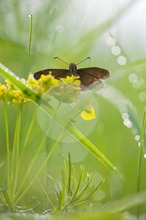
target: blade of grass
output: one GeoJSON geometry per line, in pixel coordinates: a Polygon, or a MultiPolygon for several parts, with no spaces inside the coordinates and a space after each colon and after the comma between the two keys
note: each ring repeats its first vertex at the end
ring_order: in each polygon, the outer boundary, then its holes
{"type": "Polygon", "coordinates": [[[55,209],[55,207],[52,200],[51,199],[49,195],[41,182],[39,178],[38,177],[38,181],[43,191],[51,205],[53,209],[54,211],[55,209]]]}
{"type": "Polygon", "coordinates": [[[71,191],[71,165],[72,167],[71,162],[71,157],[69,153],[68,156],[68,175],[67,188],[67,195],[68,197],[71,191]]]}
{"type": "MultiPolygon", "coordinates": [[[[140,193],[141,175],[142,160],[143,152],[143,147],[145,135],[146,123],[146,112],[144,112],[142,124],[142,126],[140,138],[139,154],[138,155],[138,165],[137,180],[137,193],[140,193]]],[[[139,218],[139,207],[137,207],[137,215],[139,218]]]]}
{"type": "Polygon", "coordinates": [[[88,201],[89,201],[89,200],[97,191],[103,184],[105,181],[103,178],[98,185],[99,186],[97,186],[92,190],[93,191],[88,194],[90,195],[88,195],[84,198],[79,200],[79,202],[77,202],[75,201],[76,204],[80,204],[85,202],[88,201]]]}
{"type": "Polygon", "coordinates": [[[91,179],[89,176],[87,179],[86,185],[83,187],[76,197],[76,201],[77,200],[83,196],[86,191],[87,191],[90,186],[92,181],[93,181],[95,175],[96,174],[92,175],[91,179]]]}

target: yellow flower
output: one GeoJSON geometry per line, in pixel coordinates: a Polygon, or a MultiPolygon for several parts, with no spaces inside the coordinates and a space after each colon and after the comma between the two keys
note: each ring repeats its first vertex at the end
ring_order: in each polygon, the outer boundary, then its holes
{"type": "Polygon", "coordinates": [[[54,86],[58,85],[59,81],[60,80],[55,79],[54,76],[53,77],[50,73],[49,75],[41,75],[41,77],[38,81],[38,86],[39,84],[40,89],[42,92],[43,93],[47,91],[54,86]]]}
{"type": "Polygon", "coordinates": [[[85,110],[81,112],[81,117],[85,120],[91,120],[95,118],[96,118],[95,112],[94,108],[90,105],[89,104],[85,110]]]}
{"type": "Polygon", "coordinates": [[[68,76],[65,78],[61,78],[60,80],[65,83],[65,82],[68,83],[76,82],[76,85],[77,83],[80,87],[80,82],[79,78],[81,78],[79,76],[75,76],[71,75],[73,76],[68,76]]]}
{"type": "Polygon", "coordinates": [[[38,81],[34,79],[34,78],[32,74],[30,74],[27,81],[26,80],[26,85],[30,88],[36,91],[40,92],[40,89],[38,85],[38,81]]]}
{"type": "Polygon", "coordinates": [[[0,85],[0,100],[4,100],[7,92],[7,89],[5,85],[0,85]]]}
{"type": "Polygon", "coordinates": [[[7,100],[13,104],[19,104],[23,102],[24,102],[25,99],[23,93],[19,90],[15,90],[9,89],[7,95],[7,100]]]}

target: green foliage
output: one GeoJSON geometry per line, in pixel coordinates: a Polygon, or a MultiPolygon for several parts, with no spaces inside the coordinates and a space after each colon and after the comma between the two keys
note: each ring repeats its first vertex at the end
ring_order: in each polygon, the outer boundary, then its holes
{"type": "Polygon", "coordinates": [[[104,182],[104,180],[98,180],[99,182],[94,186],[93,182],[94,180],[95,174],[90,175],[89,173],[85,173],[83,166],[80,167],[80,173],[78,179],[76,176],[76,172],[75,168],[72,164],[70,154],[68,157],[68,167],[65,161],[62,170],[62,180],[61,189],[57,182],[52,179],[52,177],[50,177],[55,184],[56,186],[56,192],[57,200],[56,198],[57,204],[53,206],[53,202],[51,199],[49,194],[44,188],[39,179],[39,182],[49,201],[52,206],[52,208],[51,212],[57,212],[61,213],[66,212],[64,213],[80,212],[90,206],[90,204],[94,203],[94,196],[100,188],[104,182]]]}

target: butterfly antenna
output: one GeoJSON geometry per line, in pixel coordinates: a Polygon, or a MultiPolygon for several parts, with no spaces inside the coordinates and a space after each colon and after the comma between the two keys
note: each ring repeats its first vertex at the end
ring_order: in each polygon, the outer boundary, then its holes
{"type": "Polygon", "coordinates": [[[29,75],[30,69],[30,64],[31,50],[32,36],[32,15],[30,12],[29,16],[30,20],[29,34],[29,39],[28,50],[28,54],[27,67],[27,71],[29,75]]]}
{"type": "Polygon", "coordinates": [[[66,64],[69,65],[68,63],[58,57],[54,57],[54,59],[57,59],[66,64]]]}
{"type": "Polygon", "coordinates": [[[88,59],[91,59],[91,57],[87,57],[81,61],[80,62],[75,65],[77,65],[83,62],[88,59]]]}

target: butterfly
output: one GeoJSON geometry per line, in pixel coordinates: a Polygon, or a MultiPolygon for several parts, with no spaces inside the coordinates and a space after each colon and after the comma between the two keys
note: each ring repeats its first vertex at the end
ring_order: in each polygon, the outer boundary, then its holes
{"type": "MultiPolygon", "coordinates": [[[[83,68],[77,69],[77,65],[80,63],[76,64],[72,63],[69,64],[69,69],[45,69],[34,73],[34,77],[37,81],[38,80],[41,78],[41,75],[46,75],[50,74],[54,76],[57,79],[65,78],[68,76],[79,76],[79,78],[81,82],[81,89],[83,90],[87,89],[91,89],[93,85],[94,85],[98,84],[103,85],[102,80],[103,80],[109,77],[110,75],[109,71],[105,69],[97,67],[93,67],[83,68]]],[[[60,58],[56,57],[53,59],[58,58],[58,59],[60,58]]],[[[88,56],[86,59],[89,58],[88,56]]],[[[84,58],[83,62],[85,60],[84,58]]],[[[60,60],[62,61],[61,58],[60,60]]]]}

